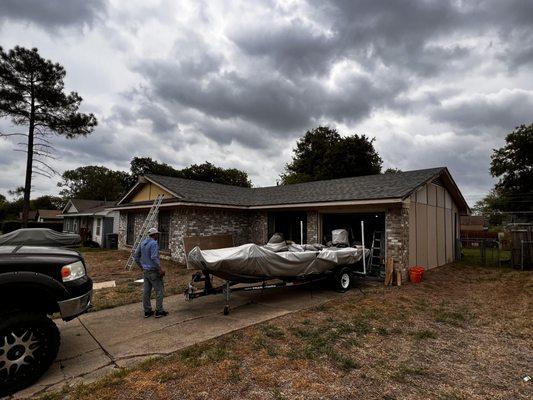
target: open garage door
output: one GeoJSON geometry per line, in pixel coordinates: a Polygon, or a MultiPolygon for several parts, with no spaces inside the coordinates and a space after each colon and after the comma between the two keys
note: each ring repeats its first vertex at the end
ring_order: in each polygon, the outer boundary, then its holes
{"type": "Polygon", "coordinates": [[[268,239],[275,233],[282,233],[285,240],[291,240],[299,244],[303,238],[303,243],[307,243],[307,212],[291,211],[280,211],[278,212],[268,212],[268,239]]]}
{"type": "Polygon", "coordinates": [[[344,229],[348,231],[349,237],[349,241],[351,245],[362,243],[361,221],[364,221],[364,239],[365,247],[372,250],[372,254],[368,261],[367,267],[368,274],[376,276],[382,279],[384,278],[384,267],[383,263],[386,256],[385,227],[385,212],[377,213],[334,213],[322,214],[322,227],[323,243],[325,244],[332,240],[332,231],[336,229],[344,229]],[[376,248],[372,249],[373,240],[376,232],[376,248]]]}
{"type": "Polygon", "coordinates": [[[322,214],[322,242],[326,243],[332,240],[331,232],[335,229],[345,229],[348,231],[349,235],[350,244],[361,244],[362,240],[361,235],[361,221],[364,221],[365,229],[365,243],[366,247],[370,247],[372,243],[373,233],[376,231],[382,232],[384,238],[385,224],[385,213],[332,213],[330,214],[322,214]]]}

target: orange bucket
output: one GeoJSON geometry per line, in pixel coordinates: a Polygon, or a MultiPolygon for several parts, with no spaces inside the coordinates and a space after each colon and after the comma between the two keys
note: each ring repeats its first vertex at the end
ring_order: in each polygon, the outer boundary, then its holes
{"type": "Polygon", "coordinates": [[[409,273],[410,281],[414,283],[418,283],[422,281],[423,275],[425,271],[424,267],[420,266],[415,266],[417,267],[412,267],[409,269],[409,273]]]}

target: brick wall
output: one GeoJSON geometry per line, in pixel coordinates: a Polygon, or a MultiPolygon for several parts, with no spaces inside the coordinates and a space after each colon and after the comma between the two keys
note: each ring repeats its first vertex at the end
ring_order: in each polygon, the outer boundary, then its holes
{"type": "Polygon", "coordinates": [[[258,211],[254,212],[251,212],[249,216],[250,230],[250,242],[261,245],[266,244],[268,240],[268,217],[266,211],[258,211]]]}
{"type": "MultiPolygon", "coordinates": [[[[118,240],[118,244],[119,248],[127,248],[126,240],[127,238],[127,225],[128,213],[121,211],[119,219],[118,240]]],[[[147,212],[130,212],[131,217],[135,218],[134,227],[134,241],[140,230],[147,215],[147,212]]]]}
{"type": "Polygon", "coordinates": [[[308,211],[307,214],[307,243],[319,243],[318,232],[318,212],[316,211],[308,211]]]}
{"type": "MultiPolygon", "coordinates": [[[[262,222],[263,218],[254,218],[255,224],[251,224],[251,213],[245,211],[226,209],[182,207],[171,210],[170,218],[170,228],[169,247],[171,258],[184,264],[185,258],[183,238],[189,236],[206,236],[218,234],[232,234],[235,246],[250,242],[252,237],[251,230],[254,225],[258,231],[254,237],[261,243],[262,222]]],[[[127,216],[127,212],[121,212],[119,223],[119,246],[122,248],[129,248],[126,244],[127,216]]],[[[131,213],[135,221],[135,235],[139,232],[146,217],[147,213],[131,213]]],[[[266,212],[264,220],[266,222],[266,212]]]]}
{"type": "Polygon", "coordinates": [[[392,257],[394,261],[394,268],[402,271],[402,277],[406,280],[407,276],[409,249],[409,209],[405,207],[389,208],[385,215],[386,254],[387,257],[392,257]]]}

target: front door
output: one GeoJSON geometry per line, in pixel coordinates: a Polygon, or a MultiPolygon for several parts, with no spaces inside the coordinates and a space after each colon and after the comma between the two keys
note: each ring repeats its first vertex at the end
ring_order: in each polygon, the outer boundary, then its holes
{"type": "Polygon", "coordinates": [[[102,238],[103,237],[102,233],[103,229],[102,224],[103,218],[101,217],[96,217],[94,218],[93,231],[93,240],[99,244],[101,246],[103,245],[102,238]]]}

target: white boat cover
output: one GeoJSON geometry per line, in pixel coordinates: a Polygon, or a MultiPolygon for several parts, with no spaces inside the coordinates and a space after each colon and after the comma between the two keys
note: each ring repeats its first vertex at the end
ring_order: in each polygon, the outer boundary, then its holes
{"type": "Polygon", "coordinates": [[[29,246],[45,246],[60,247],[71,246],[80,244],[81,240],[80,236],[76,234],[61,233],[47,228],[23,228],[0,236],[0,246],[22,245],[29,246]]]}
{"type": "MultiPolygon", "coordinates": [[[[290,245],[288,251],[275,252],[265,246],[261,246],[253,244],[246,244],[241,246],[211,250],[202,250],[198,247],[193,248],[188,255],[187,268],[192,269],[206,270],[215,275],[226,279],[230,277],[251,278],[275,278],[302,277],[315,274],[321,274],[332,269],[336,266],[353,264],[361,260],[363,253],[363,246],[339,248],[332,247],[319,250],[305,250],[311,245],[290,245]]],[[[368,254],[368,248],[364,254],[368,254]]]]}

